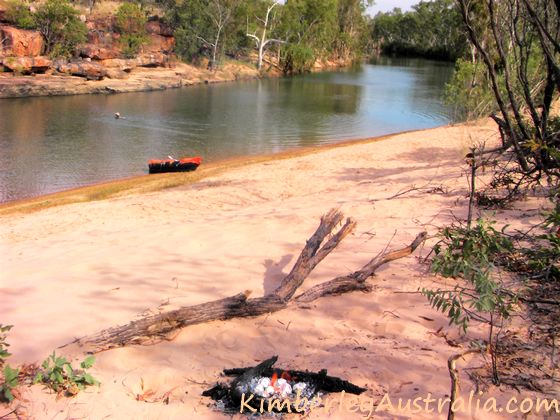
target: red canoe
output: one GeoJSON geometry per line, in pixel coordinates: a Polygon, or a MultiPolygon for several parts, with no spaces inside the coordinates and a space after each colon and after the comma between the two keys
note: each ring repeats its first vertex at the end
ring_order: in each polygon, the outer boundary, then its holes
{"type": "Polygon", "coordinates": [[[148,162],[149,170],[149,174],[155,173],[176,172],[195,171],[202,161],[202,157],[187,157],[185,158],[177,159],[155,160],[151,160],[148,162]]]}

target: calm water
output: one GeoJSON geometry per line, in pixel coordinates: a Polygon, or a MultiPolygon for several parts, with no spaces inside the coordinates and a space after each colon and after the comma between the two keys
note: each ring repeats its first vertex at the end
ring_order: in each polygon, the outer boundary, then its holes
{"type": "Polygon", "coordinates": [[[385,60],[348,71],[316,74],[298,77],[194,87],[156,92],[122,94],[0,100],[0,202],[35,196],[102,181],[147,173],[147,159],[174,156],[202,155],[206,162],[229,157],[274,152],[289,148],[332,143],[340,140],[373,136],[408,130],[432,127],[448,123],[450,118],[441,102],[442,89],[453,71],[449,64],[419,60],[385,60]],[[113,115],[117,111],[127,119],[116,120],[113,115]]]}

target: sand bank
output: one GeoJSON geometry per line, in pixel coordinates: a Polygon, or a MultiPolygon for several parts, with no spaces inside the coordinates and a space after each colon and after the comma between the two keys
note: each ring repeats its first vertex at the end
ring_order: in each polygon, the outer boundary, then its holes
{"type": "MultiPolygon", "coordinates": [[[[264,161],[228,170],[191,184],[149,193],[127,195],[106,200],[58,206],[35,212],[0,216],[2,268],[0,274],[0,323],[16,325],[9,336],[13,363],[41,361],[55,348],[78,337],[149,314],[224,297],[249,289],[255,297],[272,290],[291,267],[322,214],[334,206],[358,221],[357,230],[310,275],[302,289],[359,268],[388,244],[397,247],[407,244],[423,229],[435,234],[436,228],[466,213],[467,184],[461,164],[470,144],[479,140],[496,141],[497,134],[493,123],[460,125],[392,136],[381,141],[357,143],[285,159],[264,161]],[[394,199],[387,199],[413,186],[441,187],[445,193],[410,193],[394,199]]],[[[215,322],[186,328],[173,341],[151,346],[124,348],[99,354],[92,372],[102,383],[101,388],[89,390],[72,399],[56,399],[37,386],[23,389],[25,411],[32,418],[116,418],[121,419],[226,418],[207,405],[211,402],[199,394],[215,382],[224,367],[247,366],[278,353],[280,366],[317,370],[323,368],[369,389],[365,396],[379,401],[386,392],[394,399],[432,395],[443,397],[450,392],[446,358],[459,351],[433,332],[441,328],[460,343],[464,340],[442,315],[431,309],[423,296],[410,292],[435,283],[415,256],[428,254],[426,247],[415,255],[384,266],[373,281],[377,288],[370,294],[357,293],[322,299],[306,307],[296,307],[258,318],[215,322]],[[169,404],[138,402],[135,396],[142,393],[141,383],[157,397],[170,392],[169,404]]],[[[433,412],[410,415],[386,414],[384,418],[434,418],[433,412]]],[[[328,415],[334,418],[348,418],[348,413],[333,406],[328,415]]],[[[78,349],[70,347],[65,353],[76,360],[84,358],[78,349]]],[[[505,402],[513,393],[494,390],[492,395],[505,402]]],[[[475,418],[502,418],[511,416],[482,414],[475,418]]],[[[505,221],[511,215],[504,211],[495,216],[505,221]]],[[[472,385],[465,378],[464,393],[468,393],[472,385]]],[[[325,418],[325,412],[316,412],[310,418],[325,418]]],[[[471,338],[482,332],[473,327],[471,338]]]]}

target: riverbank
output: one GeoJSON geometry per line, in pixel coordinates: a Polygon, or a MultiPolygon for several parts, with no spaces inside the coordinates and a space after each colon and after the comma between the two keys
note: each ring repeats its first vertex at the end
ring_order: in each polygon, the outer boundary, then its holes
{"type": "MultiPolygon", "coordinates": [[[[476,124],[450,126],[297,153],[226,168],[194,182],[150,192],[135,191],[104,200],[63,205],[29,213],[19,212],[0,216],[0,232],[3,261],[0,282],[0,322],[15,325],[9,336],[13,363],[38,362],[60,346],[76,338],[150,314],[204,302],[250,290],[255,298],[273,289],[291,267],[322,214],[334,206],[357,220],[358,227],[307,279],[302,289],[358,269],[391,242],[393,248],[407,244],[423,229],[433,236],[438,227],[466,214],[467,190],[462,164],[471,143],[497,141],[498,132],[490,120],[476,124]],[[423,190],[395,196],[415,186],[423,190]]],[[[372,281],[375,290],[368,294],[357,293],[325,298],[306,306],[296,306],[259,318],[212,322],[186,328],[171,341],[151,346],[122,348],[98,354],[92,373],[102,384],[70,399],[51,396],[38,386],[22,388],[21,412],[32,418],[186,418],[224,418],[200,392],[217,382],[222,368],[249,365],[278,353],[280,366],[314,370],[325,369],[368,389],[364,397],[379,402],[386,392],[394,400],[432,395],[438,398],[449,394],[447,359],[485,331],[474,326],[467,337],[460,336],[443,315],[432,310],[424,297],[416,293],[419,287],[444,287],[451,282],[431,277],[415,256],[426,256],[433,240],[416,254],[385,266],[372,281]]],[[[517,393],[508,388],[485,387],[484,399],[493,395],[500,405],[517,393]]],[[[525,223],[535,222],[539,216],[538,202],[522,202],[525,223]]],[[[493,216],[501,223],[516,223],[520,210],[503,210],[493,216]]],[[[84,359],[79,348],[57,349],[73,360],[84,359]]],[[[333,418],[348,418],[348,413],[334,405],[327,414],[333,418]]],[[[461,393],[465,395],[475,386],[463,372],[461,393]]],[[[461,366],[478,367],[486,362],[476,359],[461,366]]],[[[414,418],[434,418],[434,413],[415,413],[414,418]]],[[[512,418],[494,412],[484,418],[512,418]]],[[[324,411],[310,414],[310,418],[325,418],[324,411]]],[[[144,178],[128,181],[142,184],[144,178]]]]}
{"type": "MultiPolygon", "coordinates": [[[[266,73],[260,73],[252,63],[239,61],[226,61],[218,70],[211,70],[180,62],[171,63],[166,67],[134,67],[128,73],[122,72],[120,78],[104,78],[100,80],[89,80],[83,77],[57,74],[38,74],[31,76],[24,76],[11,73],[0,73],[0,99],[46,96],[57,96],[91,94],[110,94],[162,90],[204,84],[229,82],[241,80],[250,80],[265,77],[279,77],[283,74],[272,66],[266,73]]],[[[326,71],[344,67],[349,64],[328,61],[317,63],[312,71],[326,71]]]]}
{"type": "Polygon", "coordinates": [[[0,216],[15,214],[31,213],[49,208],[71,204],[82,203],[126,196],[126,195],[150,193],[182,186],[187,186],[214,176],[218,176],[228,171],[252,165],[306,156],[318,152],[365,143],[381,141],[391,138],[394,134],[364,139],[341,141],[333,144],[310,147],[302,147],[271,154],[237,157],[204,164],[194,172],[160,174],[135,176],[117,180],[99,183],[35,197],[0,203],[0,216]]]}
{"type": "Polygon", "coordinates": [[[117,79],[105,78],[101,80],[88,80],[83,77],[60,75],[15,76],[11,73],[0,73],[0,98],[12,98],[88,94],[108,94],[160,90],[206,83],[216,83],[259,78],[259,74],[254,66],[238,62],[228,62],[223,67],[216,71],[207,70],[183,63],[178,63],[170,67],[136,67],[124,78],[117,79]]]}

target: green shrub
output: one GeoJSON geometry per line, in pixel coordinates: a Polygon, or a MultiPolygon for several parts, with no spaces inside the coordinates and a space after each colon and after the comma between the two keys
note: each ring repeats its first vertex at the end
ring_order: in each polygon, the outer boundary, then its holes
{"type": "Polygon", "coordinates": [[[312,48],[301,44],[288,44],[284,50],[283,59],[283,72],[286,74],[301,74],[310,71],[315,61],[315,55],[312,48]]]}
{"type": "Polygon", "coordinates": [[[45,41],[45,53],[53,57],[67,57],[72,55],[77,45],[86,41],[87,37],[87,27],[79,18],[79,12],[66,0],[47,0],[46,2],[38,6],[35,16],[37,27],[42,34],[45,41]]]}
{"type": "Polygon", "coordinates": [[[40,369],[33,380],[33,384],[41,383],[45,385],[50,389],[60,394],[74,395],[88,386],[99,385],[99,382],[86,370],[93,366],[96,359],[92,356],[87,357],[80,365],[80,369],[75,369],[66,358],[58,356],[53,352],[42,364],[40,369]]]}
{"type": "Polygon", "coordinates": [[[29,6],[25,1],[19,0],[9,0],[6,12],[6,19],[10,22],[12,22],[16,27],[24,29],[33,29],[37,26],[33,15],[30,10],[29,6]]]}
{"type": "Polygon", "coordinates": [[[5,361],[11,354],[7,351],[7,347],[9,347],[9,345],[6,340],[7,338],[7,334],[13,327],[12,325],[8,325],[4,326],[5,325],[0,324],[0,367],[2,367],[5,362],[5,361]]]}
{"type": "Polygon", "coordinates": [[[0,367],[4,366],[2,371],[3,375],[3,382],[0,383],[0,401],[11,402],[14,398],[12,391],[18,384],[18,377],[19,373],[18,369],[14,369],[9,365],[5,363],[7,358],[12,355],[7,350],[8,344],[6,340],[7,334],[13,326],[11,325],[5,325],[0,324],[0,367]]]}
{"type": "Polygon", "coordinates": [[[145,26],[147,19],[144,13],[138,5],[130,2],[126,2],[120,5],[115,15],[115,27],[116,31],[122,34],[136,34],[145,33],[145,26]]]}
{"type": "Polygon", "coordinates": [[[14,398],[12,391],[17,386],[19,382],[18,377],[20,370],[11,368],[10,365],[5,364],[3,371],[4,382],[0,384],[0,401],[11,402],[14,398]]]}
{"type": "Polygon", "coordinates": [[[421,292],[427,297],[432,307],[446,314],[450,320],[450,324],[455,324],[465,331],[471,318],[476,317],[474,311],[504,318],[508,318],[514,300],[511,293],[503,293],[502,287],[492,276],[496,258],[502,254],[510,252],[513,248],[511,241],[501,233],[493,229],[493,223],[478,219],[476,226],[470,229],[460,226],[453,226],[444,228],[441,233],[441,241],[433,248],[435,255],[431,267],[432,271],[445,277],[462,278],[467,281],[467,285],[463,286],[456,285],[452,290],[431,290],[423,288],[421,292]]]}
{"type": "Polygon", "coordinates": [[[147,20],[145,14],[137,4],[126,2],[119,7],[115,16],[115,30],[121,34],[121,41],[123,48],[123,53],[126,57],[131,58],[135,56],[139,52],[141,47],[146,43],[147,39],[145,27],[147,20]]]}
{"type": "Polygon", "coordinates": [[[134,34],[128,34],[130,35],[125,35],[121,37],[121,41],[123,48],[123,55],[127,58],[132,58],[136,56],[140,50],[142,46],[146,43],[146,36],[142,35],[134,34]]]}
{"type": "Polygon", "coordinates": [[[485,67],[482,63],[476,63],[463,59],[458,59],[455,66],[455,70],[451,80],[445,87],[444,99],[447,104],[453,107],[455,120],[469,120],[487,116],[496,109],[497,105],[493,94],[490,88],[485,67]]]}

